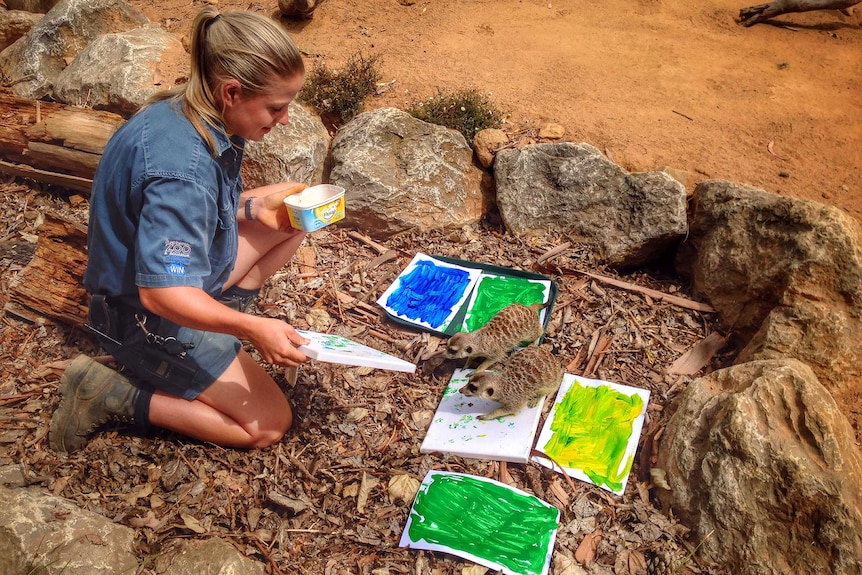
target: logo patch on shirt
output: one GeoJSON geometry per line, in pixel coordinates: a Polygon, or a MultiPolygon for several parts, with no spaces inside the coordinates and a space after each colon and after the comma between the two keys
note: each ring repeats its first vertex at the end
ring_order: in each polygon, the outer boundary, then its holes
{"type": "Polygon", "coordinates": [[[187,242],[176,240],[165,240],[164,259],[167,273],[172,275],[183,276],[186,274],[186,267],[190,261],[191,249],[191,245],[187,242]]]}

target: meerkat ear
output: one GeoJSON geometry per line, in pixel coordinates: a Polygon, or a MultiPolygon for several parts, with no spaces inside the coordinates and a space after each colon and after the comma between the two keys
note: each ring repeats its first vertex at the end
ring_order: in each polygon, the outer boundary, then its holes
{"type": "Polygon", "coordinates": [[[483,391],[484,395],[488,398],[493,398],[495,392],[495,388],[493,386],[489,386],[483,391]]]}
{"type": "Polygon", "coordinates": [[[464,350],[466,353],[471,354],[473,353],[473,346],[467,346],[464,350]]]}

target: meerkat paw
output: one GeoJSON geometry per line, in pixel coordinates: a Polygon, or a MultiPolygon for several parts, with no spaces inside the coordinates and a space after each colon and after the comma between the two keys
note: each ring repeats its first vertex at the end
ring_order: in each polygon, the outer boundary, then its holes
{"type": "Polygon", "coordinates": [[[538,405],[539,401],[543,396],[536,396],[529,401],[528,404],[529,407],[532,408],[536,407],[538,405]]]}
{"type": "Polygon", "coordinates": [[[510,415],[514,415],[511,409],[499,408],[491,412],[490,413],[478,416],[478,419],[483,420],[491,420],[503,417],[510,415]]]}
{"type": "Polygon", "coordinates": [[[474,374],[485,371],[490,367],[496,363],[496,358],[487,358],[481,363],[477,367],[474,371],[474,374]]]}

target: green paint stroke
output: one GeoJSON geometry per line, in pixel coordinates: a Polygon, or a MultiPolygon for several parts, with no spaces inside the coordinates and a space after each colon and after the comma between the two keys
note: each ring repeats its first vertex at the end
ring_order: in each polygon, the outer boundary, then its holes
{"type": "Polygon", "coordinates": [[[525,305],[531,305],[535,303],[545,303],[547,285],[524,278],[497,276],[483,276],[476,286],[477,295],[464,322],[465,331],[474,331],[487,323],[499,310],[512,303],[519,303],[525,305]]]}
{"type": "Polygon", "coordinates": [[[505,486],[464,475],[432,474],[426,489],[419,491],[411,511],[412,521],[408,530],[411,541],[421,541],[447,547],[455,551],[462,551],[503,566],[515,573],[529,575],[542,574],[558,524],[559,511],[536,497],[517,492],[505,486]]]}
{"type": "Polygon", "coordinates": [[[558,405],[551,425],[552,437],[544,447],[544,452],[565,467],[580,470],[596,485],[604,485],[616,492],[621,491],[623,480],[631,469],[633,457],[629,457],[623,466],[623,460],[633,429],[633,422],[643,411],[643,401],[639,394],[627,395],[617,391],[608,386],[586,387],[575,381],[558,405]]]}

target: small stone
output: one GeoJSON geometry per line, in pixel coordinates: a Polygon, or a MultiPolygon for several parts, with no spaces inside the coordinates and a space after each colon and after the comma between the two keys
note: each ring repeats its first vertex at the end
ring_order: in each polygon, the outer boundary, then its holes
{"type": "Polygon", "coordinates": [[[556,140],[562,138],[565,133],[565,128],[558,124],[553,123],[549,123],[544,125],[540,128],[539,135],[540,138],[552,139],[556,140]]]}
{"type": "Polygon", "coordinates": [[[485,168],[489,168],[493,164],[496,153],[500,148],[508,143],[508,138],[504,131],[494,128],[490,128],[479,131],[474,137],[473,143],[474,151],[481,165],[485,168]]]}

